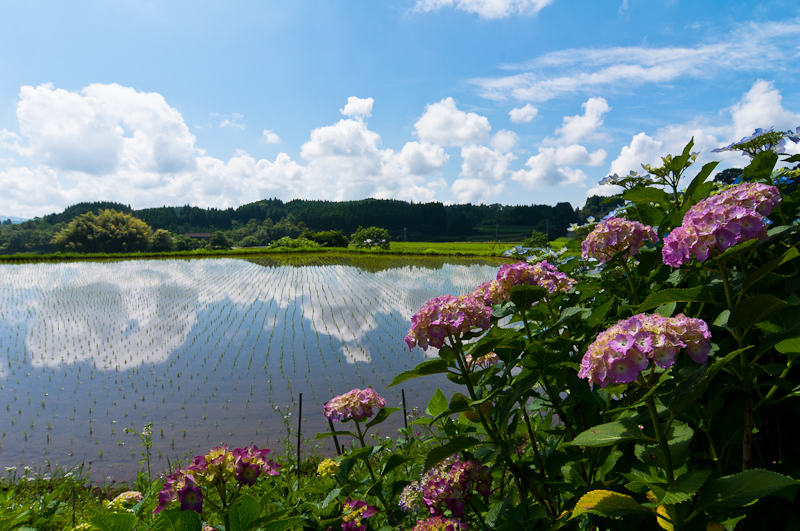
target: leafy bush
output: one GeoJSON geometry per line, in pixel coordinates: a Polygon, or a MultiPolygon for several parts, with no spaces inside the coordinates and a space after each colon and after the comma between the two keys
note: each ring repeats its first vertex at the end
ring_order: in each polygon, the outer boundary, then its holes
{"type": "Polygon", "coordinates": [[[349,241],[347,237],[343,235],[341,230],[337,231],[330,230],[332,231],[322,231],[318,232],[306,231],[303,236],[323,246],[331,248],[345,248],[349,246],[349,241]]]}
{"type": "Polygon", "coordinates": [[[229,249],[233,246],[230,241],[225,234],[221,231],[217,231],[211,234],[207,248],[210,250],[216,250],[221,249],[225,250],[229,249]]]}
{"type": "Polygon", "coordinates": [[[293,239],[289,237],[284,237],[270,244],[270,248],[287,248],[291,249],[308,248],[316,248],[321,246],[317,242],[306,239],[307,238],[300,237],[293,239]]]}
{"type": "Polygon", "coordinates": [[[147,224],[131,215],[109,209],[100,211],[98,215],[90,211],[74,219],[64,229],[54,236],[52,242],[63,252],[100,253],[110,253],[143,251],[147,249],[152,231],[147,224]]]}
{"type": "Polygon", "coordinates": [[[373,226],[368,228],[358,227],[355,233],[351,236],[350,241],[356,248],[377,248],[390,250],[390,238],[388,230],[373,226]]]}
{"type": "Polygon", "coordinates": [[[172,235],[169,231],[162,229],[157,229],[153,234],[151,238],[151,250],[155,252],[169,252],[175,250],[175,242],[172,235]]]}

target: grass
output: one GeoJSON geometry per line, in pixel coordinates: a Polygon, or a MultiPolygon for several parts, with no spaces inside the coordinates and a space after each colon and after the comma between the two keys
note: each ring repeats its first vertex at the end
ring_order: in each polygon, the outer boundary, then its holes
{"type": "Polygon", "coordinates": [[[401,252],[416,252],[423,253],[429,251],[433,251],[437,253],[456,252],[464,252],[487,253],[500,254],[505,250],[514,246],[516,244],[505,242],[405,242],[391,242],[391,250],[401,252]]]}

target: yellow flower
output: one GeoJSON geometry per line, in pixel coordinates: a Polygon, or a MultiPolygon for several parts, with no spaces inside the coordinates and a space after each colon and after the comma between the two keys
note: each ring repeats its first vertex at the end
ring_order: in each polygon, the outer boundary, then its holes
{"type": "Polygon", "coordinates": [[[339,472],[340,468],[339,464],[331,459],[327,458],[321,462],[318,466],[317,472],[319,476],[324,477],[330,476],[335,474],[339,472]]]}

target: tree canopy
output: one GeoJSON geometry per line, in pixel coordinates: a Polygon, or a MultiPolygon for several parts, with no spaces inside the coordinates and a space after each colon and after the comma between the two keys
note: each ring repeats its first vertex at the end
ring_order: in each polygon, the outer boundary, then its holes
{"type": "Polygon", "coordinates": [[[121,253],[142,251],[147,249],[152,232],[150,226],[129,214],[124,213],[111,209],[105,209],[96,214],[90,211],[74,219],[61,231],[55,235],[52,241],[62,252],[101,253],[121,253]]]}

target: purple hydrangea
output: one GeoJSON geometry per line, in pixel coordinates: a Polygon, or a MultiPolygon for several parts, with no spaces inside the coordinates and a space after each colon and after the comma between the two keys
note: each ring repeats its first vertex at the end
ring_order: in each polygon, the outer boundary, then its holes
{"type": "Polygon", "coordinates": [[[522,261],[515,264],[503,264],[498,271],[496,279],[490,282],[485,282],[473,291],[472,296],[483,301],[487,306],[510,300],[510,291],[514,286],[523,285],[536,285],[546,288],[549,294],[564,292],[572,288],[576,281],[558,270],[555,266],[546,261],[542,261],[535,264],[530,264],[522,261]]]}
{"type": "Polygon", "coordinates": [[[337,421],[346,421],[352,419],[360,421],[373,415],[373,408],[383,409],[386,405],[386,401],[370,388],[362,390],[358,389],[354,389],[342,395],[335,397],[324,405],[324,415],[328,420],[337,421]]]}
{"type": "Polygon", "coordinates": [[[674,358],[681,348],[685,348],[691,359],[700,364],[706,363],[710,347],[709,341],[711,337],[707,324],[701,319],[689,318],[681,314],[674,317],[663,317],[657,314],[639,314],[628,319],[620,321],[609,329],[601,333],[589,347],[583,358],[578,376],[589,380],[591,386],[596,383],[603,387],[613,383],[629,383],[635,381],[642,372],[647,369],[651,360],[657,365],[663,368],[669,368],[674,362],[674,358]]]}
{"type": "Polygon", "coordinates": [[[489,468],[474,461],[461,462],[457,456],[452,456],[423,474],[420,480],[416,481],[404,488],[400,498],[400,508],[407,512],[419,510],[424,507],[433,515],[442,515],[445,510],[450,510],[454,516],[459,517],[463,515],[465,507],[472,495],[476,492],[487,499],[491,489],[491,480],[489,468]]]}
{"type": "Polygon", "coordinates": [[[443,516],[434,516],[429,519],[418,521],[412,531],[464,531],[468,529],[468,525],[455,518],[446,518],[443,516]]]}
{"type": "Polygon", "coordinates": [[[471,354],[467,354],[465,357],[465,361],[468,367],[473,368],[484,369],[490,366],[497,364],[500,360],[495,352],[489,352],[491,353],[479,357],[473,361],[473,358],[471,354]]]}
{"type": "Polygon", "coordinates": [[[375,508],[360,500],[350,500],[349,496],[343,506],[345,513],[343,516],[342,531],[365,531],[368,526],[362,521],[376,514],[375,508]]]}
{"type": "Polygon", "coordinates": [[[456,297],[449,295],[444,295],[430,300],[416,313],[412,317],[411,321],[412,325],[404,341],[412,351],[415,346],[419,346],[426,351],[429,345],[439,349],[443,346],[445,338],[449,335],[460,336],[475,328],[485,330],[489,328],[492,311],[481,301],[470,295],[456,297]]]}
{"type": "Polygon", "coordinates": [[[637,254],[646,241],[658,243],[659,239],[655,228],[635,221],[630,221],[623,218],[611,217],[600,222],[581,244],[583,259],[594,258],[604,263],[621,251],[627,251],[623,257],[629,258],[637,254]]]}
{"type": "Polygon", "coordinates": [[[690,261],[692,255],[702,262],[736,244],[753,238],[766,239],[767,226],[765,218],[781,200],[780,193],[776,187],[755,183],[745,183],[727,189],[692,206],[686,214],[681,225],[665,238],[662,254],[664,263],[674,268],[690,261]]]}

